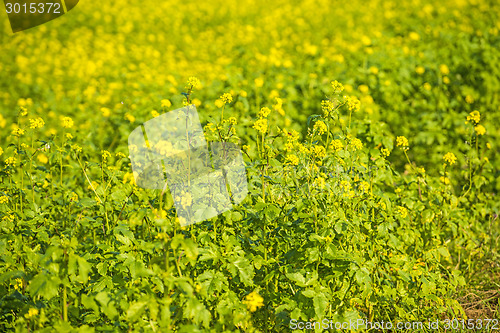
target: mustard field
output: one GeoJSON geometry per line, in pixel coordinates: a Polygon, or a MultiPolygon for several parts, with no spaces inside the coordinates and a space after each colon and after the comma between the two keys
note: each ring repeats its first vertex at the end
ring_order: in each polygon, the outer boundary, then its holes
{"type": "MultiPolygon", "coordinates": [[[[500,328],[500,126],[500,3],[483,0],[405,1],[387,0],[335,2],[322,0],[286,1],[130,1],[83,1],[59,19],[13,34],[6,14],[0,18],[0,332],[346,332],[413,331],[428,332],[471,331],[494,332],[500,328]],[[168,113],[194,109],[199,117],[200,143],[231,144],[242,158],[244,195],[227,210],[213,204],[202,187],[177,194],[172,184],[147,189],[134,167],[137,146],[128,144],[132,132],[154,122],[177,131],[168,113]],[[367,325],[380,322],[391,323],[392,329],[367,325]],[[401,326],[397,324],[418,322],[423,326],[401,326]],[[190,209],[181,213],[179,204],[190,209]]],[[[188,132],[197,126],[186,128],[187,137],[161,143],[160,155],[192,148],[188,132]]],[[[155,140],[150,131],[144,144],[155,140]]]]}

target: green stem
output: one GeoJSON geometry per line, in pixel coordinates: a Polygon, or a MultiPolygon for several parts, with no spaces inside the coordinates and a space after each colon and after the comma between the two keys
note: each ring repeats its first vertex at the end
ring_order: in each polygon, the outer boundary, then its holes
{"type": "Polygon", "coordinates": [[[63,317],[63,321],[67,322],[68,320],[67,303],[67,290],[65,285],[63,288],[62,303],[63,317]]]}

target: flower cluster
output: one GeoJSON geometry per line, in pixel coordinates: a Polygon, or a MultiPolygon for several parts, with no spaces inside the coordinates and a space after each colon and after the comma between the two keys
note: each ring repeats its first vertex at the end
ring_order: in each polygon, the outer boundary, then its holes
{"type": "Polygon", "coordinates": [[[326,123],[320,120],[317,120],[313,128],[314,131],[321,135],[327,132],[328,129],[326,123]]]}
{"type": "Polygon", "coordinates": [[[247,305],[247,307],[251,312],[255,312],[258,308],[264,306],[263,300],[265,300],[255,291],[253,291],[253,292],[247,295],[243,301],[243,303],[247,305]]]}
{"type": "Polygon", "coordinates": [[[74,126],[74,122],[73,122],[72,118],[68,117],[63,117],[62,120],[62,124],[63,128],[72,128],[74,126]]]}
{"type": "Polygon", "coordinates": [[[267,116],[270,114],[271,110],[267,107],[262,107],[258,114],[259,118],[254,124],[253,127],[255,129],[262,134],[265,134],[267,131],[268,125],[267,116]]]}
{"type": "Polygon", "coordinates": [[[396,139],[396,146],[399,147],[400,147],[404,150],[408,150],[409,148],[409,143],[407,138],[403,136],[398,136],[396,139]]]}
{"type": "Polygon", "coordinates": [[[33,129],[37,129],[42,128],[45,124],[44,120],[40,117],[33,119],[29,119],[30,124],[30,128],[33,129]]]}
{"type": "Polygon", "coordinates": [[[443,160],[448,164],[451,165],[455,164],[457,160],[456,156],[453,153],[449,152],[443,156],[443,160]]]}

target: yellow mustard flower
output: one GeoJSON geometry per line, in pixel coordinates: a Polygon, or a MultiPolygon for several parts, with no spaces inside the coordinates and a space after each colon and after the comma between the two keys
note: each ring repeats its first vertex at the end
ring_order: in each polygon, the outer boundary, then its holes
{"type": "Polygon", "coordinates": [[[396,146],[401,147],[406,150],[409,146],[409,144],[408,139],[404,136],[398,136],[396,139],[396,146]]]}
{"type": "Polygon", "coordinates": [[[321,103],[323,113],[326,118],[334,108],[334,103],[330,100],[323,100],[321,103]]]}
{"type": "Polygon", "coordinates": [[[111,115],[111,110],[109,108],[105,107],[101,107],[100,110],[102,114],[102,116],[107,118],[108,117],[111,115]]]}
{"type": "Polygon", "coordinates": [[[370,184],[367,182],[366,181],[362,181],[359,186],[359,190],[363,193],[368,193],[368,192],[370,188],[370,184]]]}
{"type": "Polygon", "coordinates": [[[65,128],[72,128],[74,126],[74,122],[73,122],[72,118],[68,117],[63,117],[62,120],[62,126],[65,128]]]}
{"type": "Polygon", "coordinates": [[[260,133],[265,134],[267,131],[267,119],[263,118],[258,120],[254,123],[253,128],[260,132],[260,133]]]}
{"type": "Polygon", "coordinates": [[[48,157],[44,154],[42,153],[38,155],[37,158],[40,163],[45,164],[49,162],[48,157]]]}
{"type": "Polygon", "coordinates": [[[187,82],[188,88],[195,89],[199,87],[201,83],[199,79],[193,76],[191,78],[190,76],[187,82]]]}
{"type": "Polygon", "coordinates": [[[439,69],[442,75],[448,75],[450,72],[448,66],[444,64],[441,64],[439,67],[439,69]]]}
{"type": "Polygon", "coordinates": [[[321,135],[327,132],[327,126],[323,121],[319,120],[318,120],[313,127],[314,131],[317,131],[319,135],[321,135]]]}
{"type": "Polygon", "coordinates": [[[340,93],[344,90],[344,86],[336,80],[335,80],[331,82],[331,83],[334,93],[340,93]]]}
{"type": "Polygon", "coordinates": [[[16,158],[14,157],[10,157],[6,159],[5,162],[8,166],[15,166],[16,164],[16,158]]]}
{"type": "Polygon", "coordinates": [[[315,180],[316,187],[317,186],[322,189],[323,188],[325,187],[326,182],[324,177],[319,176],[319,178],[318,176],[315,180]]]}
{"type": "Polygon", "coordinates": [[[25,131],[25,130],[21,128],[16,126],[12,131],[12,135],[17,136],[19,136],[24,135],[25,131]]]}
{"type": "Polygon", "coordinates": [[[265,300],[255,291],[251,292],[253,293],[248,294],[243,302],[251,312],[255,312],[258,308],[264,306],[263,300],[265,300]]]}
{"type": "Polygon", "coordinates": [[[443,160],[450,165],[451,165],[455,164],[457,160],[456,156],[452,153],[450,151],[443,156],[443,160]]]}
{"type": "Polygon", "coordinates": [[[450,184],[450,181],[448,177],[441,176],[440,179],[441,182],[446,185],[450,184]]]}
{"type": "Polygon", "coordinates": [[[351,138],[350,141],[350,145],[353,149],[355,152],[355,150],[359,150],[363,148],[363,144],[362,141],[357,138],[351,138]]]}
{"type": "Polygon", "coordinates": [[[39,311],[38,309],[34,308],[30,308],[27,314],[25,314],[25,318],[29,319],[38,315],[39,311]]]}
{"type": "Polygon", "coordinates": [[[261,78],[256,78],[254,81],[256,87],[260,88],[261,87],[264,85],[264,80],[261,78]]]}
{"type": "Polygon", "coordinates": [[[288,154],[286,157],[286,161],[288,164],[295,165],[295,166],[299,164],[299,159],[296,155],[292,154],[288,154]]]}
{"type": "Polygon", "coordinates": [[[486,130],[484,126],[479,124],[480,125],[478,125],[474,127],[475,131],[477,134],[478,135],[484,135],[486,132],[486,130]]]}
{"type": "Polygon", "coordinates": [[[136,119],[134,116],[128,113],[127,112],[124,116],[124,118],[130,122],[130,123],[134,123],[136,119]]]}
{"type": "Polygon", "coordinates": [[[228,104],[232,102],[233,98],[231,94],[229,93],[225,93],[219,98],[224,104],[228,104]]]}
{"type": "Polygon", "coordinates": [[[480,122],[481,118],[479,111],[475,110],[474,111],[470,113],[467,117],[467,119],[466,123],[469,123],[467,122],[471,121],[475,124],[478,124],[480,122]]]}
{"type": "Polygon", "coordinates": [[[258,114],[260,118],[265,118],[271,113],[271,109],[270,109],[267,107],[262,107],[258,114]]]}
{"type": "Polygon", "coordinates": [[[397,209],[398,214],[403,218],[406,218],[408,214],[408,212],[407,208],[402,206],[398,206],[397,209]]]}
{"type": "Polygon", "coordinates": [[[170,100],[166,99],[162,99],[161,102],[161,107],[166,108],[167,108],[171,107],[172,103],[171,104],[170,100]]]}
{"type": "Polygon", "coordinates": [[[44,120],[40,117],[33,119],[29,119],[31,129],[35,129],[42,128],[45,124],[44,120]]]}
{"type": "Polygon", "coordinates": [[[5,204],[9,202],[9,197],[5,195],[1,195],[0,198],[0,204],[5,204]]]}
{"type": "Polygon", "coordinates": [[[326,155],[326,151],[325,147],[321,146],[314,146],[314,153],[316,157],[320,158],[320,159],[325,157],[326,155]]]}
{"type": "Polygon", "coordinates": [[[342,141],[338,139],[334,139],[330,144],[330,148],[336,152],[341,151],[339,150],[343,149],[343,145],[342,141]]]}

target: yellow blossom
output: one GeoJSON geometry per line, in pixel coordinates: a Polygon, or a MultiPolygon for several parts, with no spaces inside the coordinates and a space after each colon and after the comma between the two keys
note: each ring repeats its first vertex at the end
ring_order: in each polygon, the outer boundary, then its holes
{"type": "Polygon", "coordinates": [[[471,121],[475,124],[478,124],[480,122],[481,118],[479,111],[476,110],[472,112],[467,116],[467,120],[466,122],[467,124],[470,120],[471,121]]]}
{"type": "Polygon", "coordinates": [[[222,108],[224,106],[224,102],[220,99],[217,99],[214,104],[216,104],[214,105],[218,108],[222,108]]]}
{"type": "Polygon", "coordinates": [[[266,118],[271,112],[271,110],[267,107],[262,107],[258,114],[260,118],[266,118]]]}
{"type": "Polygon", "coordinates": [[[254,80],[255,86],[259,88],[263,86],[264,82],[265,81],[261,78],[257,78],[254,80]]]}
{"type": "Polygon", "coordinates": [[[338,139],[334,139],[330,144],[330,148],[332,149],[336,152],[341,151],[339,150],[343,149],[343,142],[338,139]]]}
{"type": "Polygon", "coordinates": [[[62,126],[65,128],[72,128],[74,124],[73,120],[71,119],[73,118],[67,117],[63,117],[62,120],[62,126]]]}
{"type": "Polygon", "coordinates": [[[130,123],[134,123],[136,119],[134,116],[128,113],[127,112],[124,116],[124,118],[130,122],[130,123]]]}
{"type": "Polygon", "coordinates": [[[3,153],[3,150],[0,146],[0,157],[3,153]]]}
{"type": "Polygon", "coordinates": [[[350,141],[350,145],[353,149],[355,152],[355,150],[359,150],[363,148],[363,143],[357,138],[351,138],[350,141]]]}
{"type": "Polygon", "coordinates": [[[416,73],[420,75],[424,74],[425,70],[426,69],[422,66],[417,66],[415,70],[416,73]]]}
{"type": "Polygon", "coordinates": [[[27,314],[25,314],[25,318],[29,319],[38,315],[39,311],[38,309],[34,308],[30,308],[27,314]]]}
{"type": "Polygon", "coordinates": [[[0,204],[4,204],[9,202],[9,197],[5,195],[1,195],[0,198],[0,204]]]}
{"type": "Polygon", "coordinates": [[[299,159],[296,155],[292,154],[288,154],[286,157],[286,161],[288,164],[295,165],[295,166],[299,164],[299,159]]]}
{"type": "Polygon", "coordinates": [[[442,75],[448,75],[450,71],[449,70],[448,66],[444,64],[441,64],[439,67],[439,69],[442,75]]]}
{"type": "Polygon", "coordinates": [[[446,185],[450,184],[450,181],[448,177],[441,176],[440,179],[440,181],[446,185]]]}
{"type": "Polygon", "coordinates": [[[154,110],[151,111],[151,116],[154,118],[158,117],[160,114],[159,115],[158,111],[154,110]]]}
{"type": "Polygon", "coordinates": [[[325,178],[320,176],[315,179],[315,183],[318,187],[322,189],[323,188],[325,187],[326,181],[325,183],[325,178]]]}
{"type": "Polygon", "coordinates": [[[326,155],[326,151],[325,147],[321,146],[314,146],[314,153],[316,157],[320,158],[320,159],[325,157],[326,155]]]}
{"type": "Polygon", "coordinates": [[[42,153],[38,155],[37,158],[40,163],[45,164],[49,162],[48,157],[44,154],[42,153]]]}
{"type": "Polygon", "coordinates": [[[109,117],[111,114],[111,110],[109,108],[105,107],[101,107],[101,109],[100,110],[104,118],[105,117],[109,117]]]}
{"type": "Polygon", "coordinates": [[[82,147],[81,147],[78,145],[77,144],[73,144],[71,147],[71,149],[78,153],[81,153],[83,151],[82,147]]]}
{"type": "Polygon", "coordinates": [[[6,159],[5,162],[8,166],[15,166],[16,164],[16,158],[14,157],[10,157],[6,159]]]}
{"type": "Polygon", "coordinates": [[[35,119],[29,119],[31,129],[35,129],[42,128],[45,124],[44,120],[40,117],[39,117],[35,119]]]}
{"type": "Polygon", "coordinates": [[[263,118],[265,119],[260,119],[255,122],[253,126],[253,128],[262,133],[263,134],[267,132],[267,119],[263,118]]]}
{"type": "Polygon", "coordinates": [[[228,104],[232,102],[233,98],[231,94],[229,93],[225,93],[219,98],[224,104],[228,104]]]}
{"type": "Polygon", "coordinates": [[[200,85],[201,84],[199,79],[193,76],[189,78],[187,83],[188,87],[188,88],[195,89],[199,87],[200,85]]]}
{"type": "Polygon", "coordinates": [[[398,136],[396,139],[396,146],[401,147],[405,150],[407,150],[409,146],[409,143],[407,138],[403,136],[398,136]]]}
{"type": "Polygon", "coordinates": [[[347,97],[346,101],[347,105],[349,111],[356,112],[360,110],[361,103],[360,102],[358,98],[354,96],[349,96],[351,97],[347,97]]]}
{"type": "Polygon", "coordinates": [[[125,173],[122,182],[125,184],[130,184],[134,185],[135,183],[135,179],[133,173],[129,172],[127,173],[125,173]]]}
{"type": "Polygon", "coordinates": [[[483,135],[487,132],[486,131],[485,127],[479,124],[480,125],[478,125],[474,127],[475,131],[477,134],[478,135],[483,135]]]}
{"type": "Polygon", "coordinates": [[[443,160],[450,165],[451,165],[455,164],[457,160],[456,156],[452,153],[450,151],[443,156],[443,160]]]}
{"type": "Polygon", "coordinates": [[[409,35],[408,35],[410,39],[414,41],[418,41],[420,39],[420,35],[416,32],[410,32],[409,35]]]}
{"type": "Polygon", "coordinates": [[[368,192],[370,188],[370,184],[367,182],[366,181],[362,181],[359,186],[359,190],[363,193],[368,193],[368,192]]]}
{"type": "Polygon", "coordinates": [[[21,128],[16,126],[12,131],[12,135],[16,136],[20,136],[24,134],[26,132],[21,128]]]}
{"type": "Polygon", "coordinates": [[[364,93],[368,93],[369,89],[370,88],[366,85],[363,84],[358,87],[358,88],[360,92],[364,93]]]}
{"type": "Polygon", "coordinates": [[[255,291],[251,292],[253,293],[248,294],[243,302],[251,312],[255,312],[258,308],[264,306],[263,300],[265,300],[255,291]]]}
{"type": "Polygon", "coordinates": [[[110,156],[111,158],[111,154],[110,152],[106,150],[102,150],[101,152],[102,156],[102,158],[105,162],[110,156]]]}
{"type": "Polygon", "coordinates": [[[319,120],[318,120],[313,127],[314,131],[317,131],[319,135],[321,135],[327,132],[327,126],[323,121],[319,120]]]}
{"type": "Polygon", "coordinates": [[[168,108],[173,104],[169,101],[171,100],[166,99],[162,99],[161,102],[161,107],[164,108],[168,108]]]}
{"type": "Polygon", "coordinates": [[[408,214],[408,212],[407,208],[402,206],[398,206],[397,209],[398,214],[403,218],[406,218],[408,214]]]}
{"type": "Polygon", "coordinates": [[[330,100],[324,100],[321,102],[322,110],[323,112],[325,117],[328,117],[330,113],[334,108],[334,105],[332,101],[330,100]]]}
{"type": "Polygon", "coordinates": [[[340,93],[344,90],[344,86],[336,80],[335,80],[331,82],[332,87],[334,91],[334,93],[340,93]]]}

